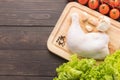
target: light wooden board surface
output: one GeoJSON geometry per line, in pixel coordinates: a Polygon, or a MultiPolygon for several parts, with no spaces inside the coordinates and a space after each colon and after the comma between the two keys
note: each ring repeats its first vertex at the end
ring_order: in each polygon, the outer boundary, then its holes
{"type": "MultiPolygon", "coordinates": [[[[74,12],[75,12],[79,13],[80,17],[82,17],[84,16],[80,13],[84,12],[88,13],[88,15],[90,19],[91,21],[91,19],[97,21],[99,20],[100,16],[104,16],[103,15],[97,12],[86,7],[75,2],[72,2],[68,4],[61,15],[61,16],[58,21],[49,38],[47,44],[49,50],[55,54],[63,58],[68,60],[70,59],[70,55],[72,54],[67,47],[66,42],[66,35],[69,28],[71,24],[71,19],[70,15],[74,12]]],[[[109,46],[111,51],[115,49],[115,50],[120,48],[120,35],[119,37],[120,31],[120,23],[114,20],[110,19],[111,23],[110,29],[107,31],[107,35],[108,34],[110,38],[110,43],[113,45],[111,46],[112,45],[109,46]]]]}

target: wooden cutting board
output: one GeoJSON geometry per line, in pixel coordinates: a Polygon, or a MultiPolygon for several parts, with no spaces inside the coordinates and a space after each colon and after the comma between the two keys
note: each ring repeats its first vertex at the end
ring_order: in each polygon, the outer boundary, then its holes
{"type": "MultiPolygon", "coordinates": [[[[75,2],[70,2],[72,3],[68,3],[68,4],[65,8],[62,14],[53,30],[49,37],[48,41],[47,42],[47,46],[50,51],[55,54],[63,58],[68,60],[70,59],[70,55],[72,54],[67,47],[66,42],[66,35],[69,28],[71,24],[71,19],[70,15],[74,12],[80,13],[82,12],[86,12],[88,15],[91,22],[91,20],[96,21],[98,21],[99,17],[104,15],[100,14],[100,13],[88,8],[88,7],[81,5],[75,2]]],[[[107,32],[108,36],[109,34],[110,39],[110,43],[109,47],[111,52],[120,48],[120,23],[112,19],[110,19],[111,23],[110,29],[107,32]]],[[[83,15],[79,14],[81,18],[82,16],[83,18],[83,15]]],[[[95,27],[94,25],[91,27],[95,27]]]]}

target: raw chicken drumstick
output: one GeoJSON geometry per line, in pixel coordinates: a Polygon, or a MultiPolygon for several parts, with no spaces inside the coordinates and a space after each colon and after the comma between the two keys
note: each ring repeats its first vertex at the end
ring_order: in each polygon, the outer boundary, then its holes
{"type": "MultiPolygon", "coordinates": [[[[67,36],[67,45],[69,49],[72,53],[75,53],[83,57],[98,59],[104,59],[109,53],[108,42],[109,44],[109,36],[105,33],[97,32],[85,33],[82,29],[80,23],[79,25],[79,20],[81,19],[78,14],[79,13],[74,13],[71,15],[72,21],[72,22],[68,31],[67,36]]],[[[103,27],[101,26],[99,25],[99,27],[103,27]]]]}

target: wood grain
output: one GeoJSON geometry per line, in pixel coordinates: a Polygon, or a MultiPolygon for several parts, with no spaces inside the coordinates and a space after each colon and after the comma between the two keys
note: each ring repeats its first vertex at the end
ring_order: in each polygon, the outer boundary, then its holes
{"type": "Polygon", "coordinates": [[[44,0],[46,1],[42,0],[0,0],[0,25],[35,25],[54,26],[62,11],[66,4],[67,0],[44,0]]]}
{"type": "Polygon", "coordinates": [[[44,50],[0,50],[0,76],[6,75],[9,76],[21,76],[19,75],[23,76],[21,75],[28,76],[42,76],[40,77],[45,76],[55,76],[56,74],[55,70],[56,68],[57,67],[65,61],[65,60],[62,59],[54,55],[52,55],[48,52],[50,51],[44,50]]]}
{"type": "Polygon", "coordinates": [[[46,43],[47,45],[47,40],[53,28],[54,27],[4,27],[4,26],[0,28],[0,49],[5,49],[3,50],[8,49],[6,50],[10,49],[15,50],[13,49],[17,50],[16,49],[18,50],[23,49],[31,49],[29,50],[35,49],[33,50],[38,49],[47,49],[46,43]]]}
{"type": "Polygon", "coordinates": [[[3,80],[52,80],[54,78],[52,77],[37,77],[25,76],[0,76],[0,79],[3,80]]]}
{"type": "Polygon", "coordinates": [[[0,0],[0,80],[51,80],[56,76],[56,72],[55,69],[64,62],[66,62],[66,60],[62,59],[48,51],[47,46],[47,41],[49,36],[59,17],[67,2],[67,0],[0,0]]]}

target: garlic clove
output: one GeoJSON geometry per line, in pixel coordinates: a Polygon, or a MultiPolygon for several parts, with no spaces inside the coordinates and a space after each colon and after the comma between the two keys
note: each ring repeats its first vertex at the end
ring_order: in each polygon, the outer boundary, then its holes
{"type": "Polygon", "coordinates": [[[82,14],[82,19],[83,21],[87,21],[89,17],[88,14],[89,13],[84,12],[80,13],[82,14]]]}
{"type": "Polygon", "coordinates": [[[93,26],[97,26],[98,25],[98,21],[96,19],[90,18],[88,19],[88,23],[92,24],[93,26]]]}
{"type": "Polygon", "coordinates": [[[89,25],[84,26],[86,27],[86,30],[90,32],[93,31],[93,28],[89,25]]]}

